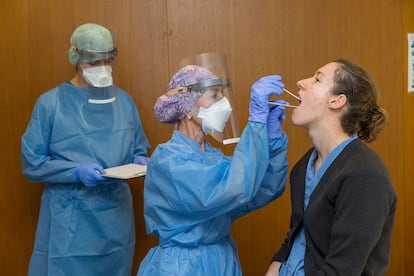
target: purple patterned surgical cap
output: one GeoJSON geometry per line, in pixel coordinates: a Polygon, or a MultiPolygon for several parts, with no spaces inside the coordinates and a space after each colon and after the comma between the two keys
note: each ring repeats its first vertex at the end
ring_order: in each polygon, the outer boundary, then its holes
{"type": "MultiPolygon", "coordinates": [[[[201,91],[192,91],[187,93],[165,94],[161,95],[157,100],[154,107],[155,114],[158,120],[163,123],[178,123],[187,115],[194,106],[198,99],[202,96],[203,92],[201,91]]],[[[206,68],[195,65],[189,65],[182,68],[172,77],[168,86],[169,91],[180,87],[185,87],[190,85],[208,80],[217,79],[218,77],[208,70],[206,68]]]]}

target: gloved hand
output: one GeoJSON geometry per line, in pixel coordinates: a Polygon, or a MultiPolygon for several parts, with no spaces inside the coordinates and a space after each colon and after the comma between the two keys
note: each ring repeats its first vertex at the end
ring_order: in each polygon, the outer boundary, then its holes
{"type": "Polygon", "coordinates": [[[135,157],[133,161],[133,163],[141,165],[148,165],[149,159],[149,157],[143,156],[139,156],[139,155],[135,157]]]}
{"type": "Polygon", "coordinates": [[[105,180],[105,177],[104,177],[99,174],[103,174],[106,172],[105,171],[102,166],[99,165],[95,163],[89,163],[87,164],[79,164],[76,169],[76,173],[78,177],[83,184],[88,187],[93,187],[97,186],[98,182],[101,182],[105,180]]]}
{"type": "Polygon", "coordinates": [[[266,124],[269,112],[269,106],[268,102],[271,95],[281,95],[283,92],[284,85],[281,81],[281,77],[277,75],[270,75],[272,76],[267,76],[260,79],[254,83],[251,89],[249,119],[247,119],[251,122],[258,122],[266,124]]]}
{"type": "MultiPolygon", "coordinates": [[[[267,122],[268,133],[268,137],[269,139],[273,139],[281,137],[283,132],[282,127],[282,121],[286,119],[285,107],[281,106],[271,105],[267,122]]],[[[281,100],[274,101],[275,102],[283,104],[289,104],[288,102],[281,100]]]]}

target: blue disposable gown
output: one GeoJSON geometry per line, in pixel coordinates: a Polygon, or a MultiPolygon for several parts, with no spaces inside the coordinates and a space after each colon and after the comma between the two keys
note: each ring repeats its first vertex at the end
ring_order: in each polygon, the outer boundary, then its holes
{"type": "Polygon", "coordinates": [[[127,93],[115,86],[108,88],[79,88],[67,82],[38,97],[31,119],[21,141],[23,173],[30,181],[46,183],[42,198],[34,248],[29,267],[29,275],[89,275],[131,275],[135,242],[135,231],[131,192],[127,183],[119,180],[111,179],[93,188],[86,188],[75,175],[76,166],[81,163],[97,163],[105,168],[130,163],[136,155],[146,155],[149,144],[143,131],[140,118],[132,99],[127,93]],[[90,103],[90,100],[99,102],[96,104],[90,103]]]}
{"type": "Polygon", "coordinates": [[[230,234],[230,228],[233,221],[239,217],[251,211],[264,206],[281,195],[284,190],[287,176],[287,138],[284,134],[280,139],[269,140],[267,136],[267,125],[249,122],[243,133],[232,158],[224,156],[220,150],[213,148],[206,142],[204,152],[200,151],[200,146],[194,141],[178,131],[174,131],[171,140],[158,146],[151,157],[147,170],[144,191],[144,215],[148,234],[159,237],[159,245],[150,250],[140,265],[138,275],[181,275],[195,276],[242,275],[237,253],[237,248],[230,234]]]}

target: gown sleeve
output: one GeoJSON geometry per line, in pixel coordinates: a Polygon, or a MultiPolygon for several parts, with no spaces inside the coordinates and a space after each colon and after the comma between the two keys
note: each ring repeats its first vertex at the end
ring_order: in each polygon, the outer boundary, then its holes
{"type": "Polygon", "coordinates": [[[30,121],[21,139],[22,170],[25,177],[32,182],[53,183],[72,183],[78,181],[75,172],[77,164],[74,162],[63,160],[54,160],[49,153],[49,147],[51,138],[51,134],[53,126],[53,120],[55,112],[56,100],[55,93],[47,93],[39,97],[34,107],[30,121]]]}
{"type": "Polygon", "coordinates": [[[288,162],[287,159],[287,153],[288,139],[284,133],[280,138],[269,140],[269,150],[270,156],[269,165],[266,171],[263,181],[260,186],[256,195],[252,200],[234,211],[234,220],[253,210],[263,207],[277,198],[281,196],[284,191],[286,186],[288,162]]]}
{"type": "Polygon", "coordinates": [[[144,132],[144,128],[143,128],[141,119],[138,111],[135,105],[133,107],[136,127],[135,128],[135,142],[134,157],[139,156],[147,156],[147,152],[148,150],[151,146],[144,132]]]}
{"type": "Polygon", "coordinates": [[[192,154],[191,148],[186,150],[181,144],[175,148],[167,147],[158,147],[152,156],[146,180],[147,202],[155,202],[157,197],[163,197],[162,201],[157,200],[157,208],[164,210],[171,209],[182,217],[202,217],[206,219],[213,218],[226,213],[250,202],[256,195],[258,196],[249,208],[245,208],[244,212],[251,208],[256,208],[275,195],[268,195],[278,189],[282,190],[279,186],[286,174],[286,138],[276,141],[269,153],[269,144],[266,125],[259,123],[249,123],[243,132],[240,140],[231,159],[222,157],[209,162],[209,153],[206,153],[204,159],[192,154]],[[278,177],[282,178],[275,183],[272,181],[278,177]],[[265,187],[258,193],[263,182],[265,187]],[[269,165],[271,154],[272,156],[271,165],[269,165]],[[154,200],[150,199],[152,194],[154,200]]]}

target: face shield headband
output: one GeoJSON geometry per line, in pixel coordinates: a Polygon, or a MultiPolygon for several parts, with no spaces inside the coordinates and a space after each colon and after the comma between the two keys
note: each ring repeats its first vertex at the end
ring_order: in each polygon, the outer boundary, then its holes
{"type": "Polygon", "coordinates": [[[201,91],[207,88],[216,86],[220,86],[224,88],[230,87],[231,83],[232,82],[228,79],[211,79],[213,80],[208,80],[201,82],[182,87],[178,87],[167,92],[167,95],[170,95],[180,93],[186,93],[194,91],[201,91]]]}
{"type": "Polygon", "coordinates": [[[74,46],[70,47],[74,52],[78,54],[80,58],[79,62],[89,62],[99,60],[115,59],[117,55],[118,51],[116,47],[109,51],[88,50],[85,50],[79,49],[74,46]]]}

